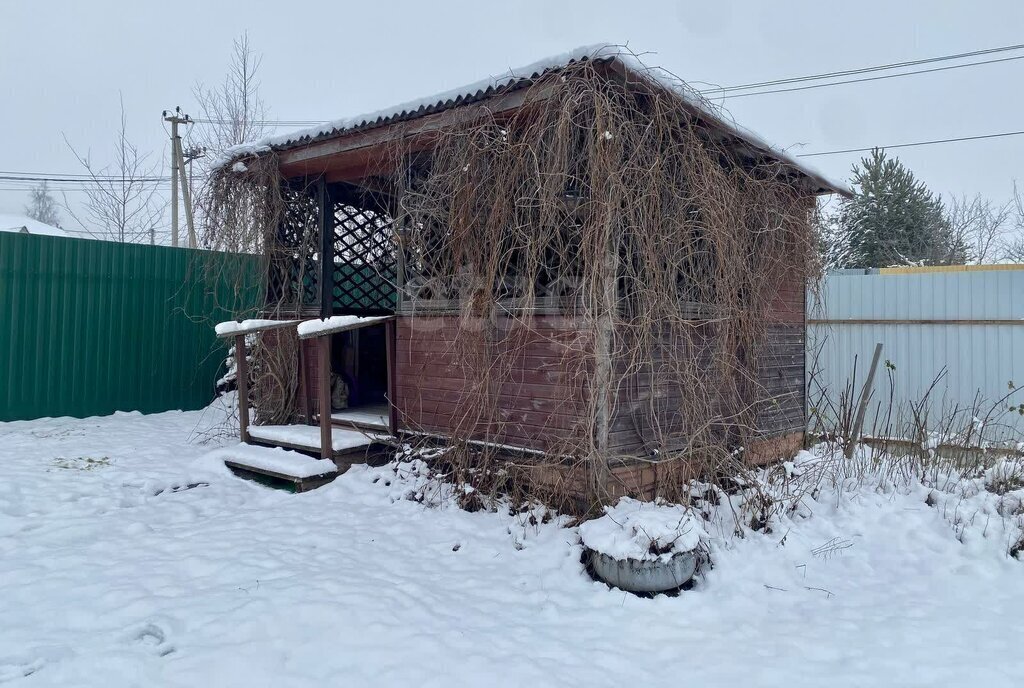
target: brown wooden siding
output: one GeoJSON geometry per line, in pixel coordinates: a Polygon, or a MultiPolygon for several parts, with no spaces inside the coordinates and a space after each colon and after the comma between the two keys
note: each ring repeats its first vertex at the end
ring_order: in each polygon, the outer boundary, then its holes
{"type": "Polygon", "coordinates": [[[585,357],[581,352],[586,340],[570,321],[559,317],[536,316],[527,327],[508,327],[502,322],[491,339],[484,358],[496,366],[487,395],[494,405],[491,412],[477,408],[480,395],[474,393],[478,367],[469,363],[467,347],[481,335],[460,332],[457,316],[400,316],[397,321],[396,372],[396,398],[400,430],[462,437],[542,451],[553,451],[579,433],[584,418],[585,357]]]}
{"type": "Polygon", "coordinates": [[[806,392],[805,380],[806,312],[806,283],[802,280],[792,280],[783,284],[778,291],[769,314],[768,338],[759,362],[759,378],[761,383],[777,403],[762,409],[757,422],[765,437],[775,438],[804,432],[805,424],[806,392]]]}
{"type": "MultiPolygon", "coordinates": [[[[805,330],[804,325],[804,290],[801,282],[784,285],[772,301],[765,345],[758,358],[759,381],[771,398],[761,406],[756,422],[764,438],[785,436],[803,431],[805,400],[804,371],[805,330]]],[[[684,393],[670,377],[648,371],[626,371],[621,361],[617,368],[619,379],[609,438],[609,447],[614,454],[626,456],[648,455],[655,447],[651,443],[656,441],[651,421],[652,407],[659,426],[672,434],[686,434],[678,409],[680,399],[684,393]]],[[[706,365],[712,365],[708,352],[684,352],[666,345],[655,357],[655,369],[664,357],[698,355],[708,360],[706,365]]]]}
{"type": "MultiPolygon", "coordinates": [[[[299,403],[300,409],[308,408],[311,413],[319,414],[319,392],[321,377],[318,355],[318,339],[309,339],[299,340],[300,352],[300,358],[302,365],[305,369],[306,375],[304,382],[307,386],[305,393],[305,402],[300,396],[299,403]]],[[[302,382],[300,379],[298,393],[303,395],[302,382]]],[[[298,373],[302,374],[301,368],[298,373]]]]}

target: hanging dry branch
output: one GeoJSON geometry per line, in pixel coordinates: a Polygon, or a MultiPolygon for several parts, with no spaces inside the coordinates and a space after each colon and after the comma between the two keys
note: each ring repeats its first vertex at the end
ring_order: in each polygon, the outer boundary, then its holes
{"type": "MultiPolygon", "coordinates": [[[[250,301],[253,280],[262,281],[266,294],[263,317],[285,319],[298,317],[310,306],[308,294],[316,279],[316,255],[318,240],[316,207],[306,189],[289,187],[279,175],[277,155],[267,154],[215,170],[211,175],[204,198],[205,225],[201,243],[207,249],[253,256],[257,271],[235,269],[224,261],[202,261],[201,268],[220,272],[206,275],[208,283],[232,283],[231,303],[216,304],[239,317],[252,314],[238,311],[239,305],[250,301]]],[[[257,423],[286,423],[293,419],[299,410],[297,354],[298,339],[274,331],[268,335],[258,335],[252,345],[252,394],[257,423]]]]}
{"type": "Polygon", "coordinates": [[[624,82],[599,73],[600,64],[582,63],[543,78],[531,86],[525,105],[509,117],[498,117],[484,105],[462,109],[438,135],[429,157],[406,150],[396,169],[414,168],[398,180],[409,298],[457,303],[461,320],[455,355],[469,382],[455,418],[455,449],[445,457],[465,474],[490,467],[499,450],[469,440],[500,441],[505,423],[498,392],[514,381],[520,341],[543,330],[534,314],[555,303],[577,341],[566,347],[565,364],[583,384],[566,387],[565,404],[583,403],[582,421],[550,458],[584,465],[591,477],[589,498],[596,504],[610,498],[608,462],[620,459],[606,441],[610,419],[628,417],[646,440],[645,456],[665,461],[661,484],[682,487],[682,476],[734,474],[743,467],[737,451],[762,435],[760,421],[776,401],[759,376],[759,362],[768,337],[772,303],[785,280],[801,286],[819,272],[812,221],[813,193],[799,190],[782,166],[747,160],[737,146],[681,110],[680,96],[642,78],[624,82]]]}

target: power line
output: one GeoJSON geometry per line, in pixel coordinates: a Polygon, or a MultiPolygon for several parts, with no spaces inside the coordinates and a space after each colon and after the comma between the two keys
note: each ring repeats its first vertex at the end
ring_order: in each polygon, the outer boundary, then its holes
{"type": "MultiPolygon", "coordinates": [[[[50,179],[59,177],[64,178],[71,177],[76,178],[93,177],[86,173],[65,173],[43,172],[7,171],[0,170],[0,175],[20,175],[45,178],[50,179]]],[[[109,175],[95,175],[99,177],[116,177],[120,178],[120,175],[109,175]]]]}
{"type": "MultiPolygon", "coordinates": [[[[15,192],[29,192],[34,189],[31,187],[14,187],[0,186],[0,191],[15,192]]],[[[73,188],[64,190],[64,191],[77,192],[84,191],[84,189],[73,188]]]]}
{"type": "MultiPolygon", "coordinates": [[[[998,138],[1024,135],[1024,130],[1013,131],[990,134],[977,135],[886,145],[882,145],[798,154],[794,157],[813,157],[870,151],[876,148],[887,149],[894,149],[998,138]]],[[[16,184],[28,181],[42,181],[42,177],[22,177],[6,176],[0,172],[0,181],[12,181],[16,184]]],[[[166,188],[165,184],[170,181],[169,177],[138,178],[130,181],[144,181],[158,183],[161,188],[166,188]]],[[[1,191],[27,191],[36,188],[26,183],[24,186],[6,186],[0,187],[1,191]]],[[[74,181],[76,186],[84,186],[95,181],[91,178],[84,178],[76,180],[63,180],[74,181]]],[[[122,177],[111,177],[106,181],[120,181],[122,177]]],[[[66,189],[77,191],[82,189],[76,188],[66,189]]],[[[51,176],[47,181],[56,181],[51,176]]]]}
{"type": "MultiPolygon", "coordinates": [[[[18,183],[10,183],[8,184],[0,185],[0,189],[10,190],[33,191],[39,187],[32,185],[22,185],[18,183]]],[[[76,191],[86,191],[91,190],[87,184],[79,184],[61,187],[56,187],[52,190],[61,192],[76,191]]],[[[168,183],[160,183],[152,183],[157,188],[162,190],[169,189],[168,183]]]]}
{"type": "MultiPolygon", "coordinates": [[[[314,126],[328,123],[330,120],[250,120],[249,124],[264,126],[314,126]]],[[[192,118],[192,122],[204,124],[230,124],[232,120],[213,118],[192,118]]]]}
{"type": "Polygon", "coordinates": [[[23,182],[44,182],[58,184],[84,184],[114,182],[139,183],[154,183],[170,181],[170,177],[158,177],[154,176],[136,177],[113,175],[92,176],[84,175],[77,177],[54,177],[32,176],[25,174],[6,174],[0,173],[0,181],[23,182]]]}
{"type": "MultiPolygon", "coordinates": [[[[736,98],[806,90],[848,84],[895,78],[1019,60],[1024,59],[1024,55],[978,61],[961,64],[853,79],[845,79],[823,83],[786,88],[752,91],[768,87],[863,74],[947,61],[1020,50],[1024,49],[1024,43],[972,51],[865,67],[721,87],[701,89],[700,94],[720,94],[725,98],[736,98]],[[737,91],[750,91],[746,93],[737,93],[737,91]]],[[[329,123],[329,120],[253,120],[252,124],[262,126],[315,126],[329,123]]],[[[230,120],[215,118],[193,118],[194,123],[217,124],[230,123],[230,120]]]]}
{"type": "Polygon", "coordinates": [[[801,91],[847,84],[867,82],[950,70],[996,63],[1006,62],[1024,59],[1024,55],[1010,57],[925,69],[870,77],[866,77],[793,87],[743,93],[727,93],[723,97],[727,99],[788,92],[801,91]]]}
{"type": "MultiPolygon", "coordinates": [[[[97,184],[115,184],[121,182],[131,184],[154,184],[164,188],[172,179],[168,176],[147,175],[135,177],[124,175],[96,175],[61,173],[47,173],[4,171],[0,171],[0,183],[5,183],[5,188],[12,190],[16,187],[26,190],[34,189],[42,182],[51,183],[58,189],[65,190],[97,184]]],[[[198,177],[206,175],[195,175],[198,177]]]]}
{"type": "MultiPolygon", "coordinates": [[[[977,135],[886,145],[882,145],[798,154],[794,157],[813,157],[862,152],[868,152],[876,148],[887,149],[894,149],[932,145],[1024,135],[1024,130],[1018,130],[991,134],[977,135]]],[[[0,191],[31,191],[35,186],[26,185],[24,186],[6,186],[0,187],[0,191]]],[[[65,190],[78,191],[83,190],[85,184],[91,183],[93,179],[82,179],[75,183],[83,188],[71,188],[65,190]]],[[[158,181],[161,189],[166,189],[166,184],[170,179],[166,178],[149,178],[148,181],[158,181]]],[[[13,178],[0,176],[0,182],[13,178]]],[[[121,180],[119,176],[110,180],[121,180]]],[[[32,182],[40,179],[32,177],[32,182]]]]}
{"type": "MultiPolygon", "coordinates": [[[[698,91],[702,94],[722,94],[727,98],[733,98],[812,89],[838,85],[901,77],[1024,59],[1024,55],[1014,56],[927,69],[917,70],[857,79],[849,79],[793,88],[775,89],[746,93],[735,92],[781,85],[806,82],[875,72],[980,56],[1020,50],[1024,49],[1024,44],[1011,45],[885,64],[837,71],[728,86],[703,89],[698,91]]],[[[264,126],[313,126],[330,123],[328,120],[253,120],[253,124],[264,126]]],[[[194,118],[195,123],[220,124],[230,123],[230,120],[214,118],[194,118]]]]}
{"type": "MultiPolygon", "coordinates": [[[[0,186],[0,191],[13,192],[18,192],[20,193],[33,191],[35,187],[28,186],[20,187],[0,186]]],[[[84,187],[70,187],[72,188],[61,189],[62,194],[70,192],[75,193],[79,193],[88,191],[88,189],[84,187]]],[[[163,191],[166,187],[158,187],[163,191]]]]}
{"type": "MultiPolygon", "coordinates": [[[[1023,49],[1024,43],[967,52],[873,66],[715,88],[703,89],[700,93],[722,93],[726,99],[805,90],[852,83],[858,83],[1024,59],[1024,55],[883,75],[786,88],[740,93],[734,92],[770,86],[797,83],[893,69],[1023,49]]],[[[126,181],[164,184],[172,180],[167,176],[149,176],[132,179],[114,175],[90,175],[67,173],[45,173],[0,171],[0,182],[10,182],[13,186],[0,187],[4,191],[30,190],[34,187],[21,184],[45,182],[61,185],[67,190],[80,190],[73,187],[96,183],[126,181]]],[[[1024,131],[952,138],[892,145],[883,148],[900,148],[1021,135],[1024,131]]],[[[324,120],[252,120],[252,124],[267,126],[312,126],[329,123],[324,120]]],[[[801,154],[796,157],[810,157],[869,151],[875,147],[867,147],[801,154]]],[[[213,124],[228,123],[227,119],[207,118],[189,118],[188,122],[213,124]]]]}
{"type": "Polygon", "coordinates": [[[703,89],[700,93],[722,93],[808,81],[847,76],[932,63],[1024,49],[1024,44],[1005,46],[967,52],[873,66],[794,77],[722,87],[703,89]]]}
{"type": "Polygon", "coordinates": [[[942,139],[898,144],[882,146],[875,146],[863,148],[856,148],[799,154],[795,157],[811,157],[870,151],[876,148],[885,149],[895,149],[948,143],[1024,135],[1024,130],[998,133],[942,139]]]}

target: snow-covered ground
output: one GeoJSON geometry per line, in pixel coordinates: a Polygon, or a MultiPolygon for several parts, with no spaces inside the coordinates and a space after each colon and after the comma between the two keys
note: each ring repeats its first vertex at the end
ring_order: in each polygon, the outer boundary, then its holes
{"type": "Polygon", "coordinates": [[[189,441],[196,431],[223,421],[218,411],[0,423],[0,681],[20,686],[649,686],[1011,686],[1024,684],[1024,563],[1005,556],[1005,545],[975,518],[968,537],[937,507],[926,504],[928,490],[825,489],[768,533],[711,542],[715,567],[680,597],[638,598],[593,582],[582,569],[577,531],[554,522],[534,526],[506,514],[428,507],[403,497],[420,483],[403,469],[357,467],[324,488],[296,496],[240,480],[200,457],[211,447],[189,441]]]}

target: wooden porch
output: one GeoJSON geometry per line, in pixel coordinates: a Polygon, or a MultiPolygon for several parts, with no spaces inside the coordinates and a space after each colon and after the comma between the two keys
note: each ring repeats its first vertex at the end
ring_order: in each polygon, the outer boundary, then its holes
{"type": "Polygon", "coordinates": [[[325,484],[355,463],[362,463],[393,445],[397,431],[397,416],[394,406],[394,316],[348,316],[307,320],[252,320],[222,323],[217,326],[217,335],[234,341],[238,395],[240,449],[224,460],[225,464],[239,475],[273,481],[288,481],[299,491],[325,484]],[[284,425],[252,425],[249,398],[249,371],[246,338],[266,332],[294,328],[300,341],[298,350],[300,414],[301,422],[284,425]],[[339,334],[381,324],[384,328],[387,392],[385,402],[340,409],[332,409],[332,338],[339,334]],[[311,468],[314,456],[320,461],[318,470],[311,468]],[[276,452],[272,455],[259,452],[260,448],[276,452]]]}

